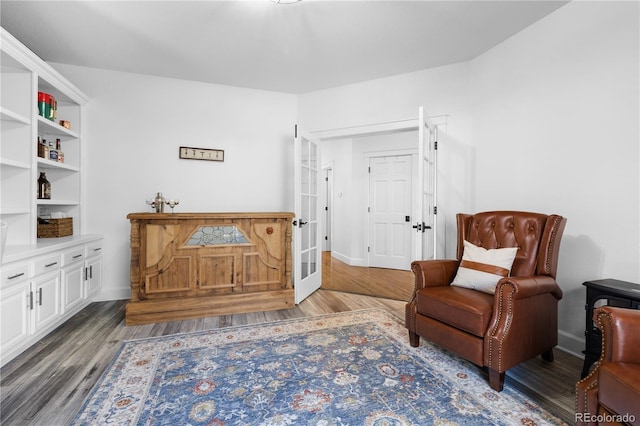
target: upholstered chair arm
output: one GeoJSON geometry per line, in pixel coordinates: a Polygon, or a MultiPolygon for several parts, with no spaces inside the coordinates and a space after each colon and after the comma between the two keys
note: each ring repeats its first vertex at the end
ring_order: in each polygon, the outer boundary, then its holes
{"type": "Polygon", "coordinates": [[[640,334],[639,330],[640,324],[640,310],[631,309],[615,308],[608,306],[603,306],[594,311],[593,319],[597,327],[601,329],[603,338],[603,349],[599,363],[606,362],[619,362],[640,363],[640,334]]]}
{"type": "Polygon", "coordinates": [[[555,279],[549,276],[531,276],[529,277],[509,277],[501,279],[496,286],[496,294],[502,295],[507,294],[511,294],[514,299],[523,299],[546,293],[550,293],[558,300],[562,299],[563,294],[555,279]],[[509,286],[513,288],[513,293],[502,291],[503,286],[509,286]]]}
{"type": "Polygon", "coordinates": [[[421,261],[416,261],[412,262],[411,267],[415,277],[415,283],[413,292],[411,298],[405,307],[405,323],[409,333],[411,346],[417,347],[419,344],[419,337],[416,332],[417,294],[418,290],[428,287],[443,286],[449,285],[455,276],[459,262],[456,260],[425,260],[421,261]]]}
{"type": "MultiPolygon", "coordinates": [[[[640,353],[637,349],[640,345],[640,334],[638,330],[640,323],[640,310],[617,308],[608,306],[604,306],[594,310],[593,321],[602,332],[602,349],[600,358],[588,375],[576,383],[576,413],[588,414],[593,418],[599,414],[598,382],[600,366],[606,362],[617,362],[640,363],[640,353]]],[[[578,426],[594,424],[582,420],[586,416],[579,416],[576,421],[578,426]]]]}
{"type": "Polygon", "coordinates": [[[532,277],[510,277],[501,279],[497,285],[494,297],[494,310],[485,338],[485,365],[496,372],[503,373],[514,365],[546,352],[552,358],[551,351],[557,344],[557,333],[550,333],[549,330],[557,330],[557,302],[562,296],[562,292],[553,278],[546,276],[534,276],[532,277]]]}
{"type": "Polygon", "coordinates": [[[411,263],[411,268],[415,276],[415,284],[414,293],[421,288],[449,285],[455,276],[459,262],[456,260],[427,260],[423,261],[415,261],[411,263]]]}

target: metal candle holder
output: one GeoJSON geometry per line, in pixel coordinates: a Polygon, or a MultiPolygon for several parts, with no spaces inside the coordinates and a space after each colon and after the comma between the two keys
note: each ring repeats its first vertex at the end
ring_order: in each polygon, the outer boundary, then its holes
{"type": "Polygon", "coordinates": [[[174,213],[174,208],[181,202],[177,199],[167,199],[163,197],[162,193],[158,192],[154,198],[146,200],[146,204],[147,204],[154,208],[156,213],[163,213],[165,204],[171,208],[171,212],[174,213]]]}

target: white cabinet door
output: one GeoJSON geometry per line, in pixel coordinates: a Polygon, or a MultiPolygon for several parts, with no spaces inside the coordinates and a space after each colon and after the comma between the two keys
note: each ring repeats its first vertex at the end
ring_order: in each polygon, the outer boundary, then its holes
{"type": "Polygon", "coordinates": [[[61,294],[62,300],[62,309],[61,314],[65,315],[77,306],[82,304],[84,300],[84,262],[78,262],[62,268],[61,279],[62,290],[61,294]]]}
{"type": "Polygon", "coordinates": [[[9,354],[20,350],[28,341],[30,329],[30,289],[29,282],[26,280],[22,282],[3,289],[0,298],[0,343],[1,359],[7,358],[9,354]]]}
{"type": "Polygon", "coordinates": [[[101,277],[102,271],[102,255],[103,241],[102,239],[86,246],[85,257],[86,258],[85,265],[85,298],[90,299],[100,294],[102,285],[101,277]]]}
{"type": "Polygon", "coordinates": [[[60,275],[58,271],[44,275],[32,280],[34,321],[32,333],[36,333],[57,321],[60,316],[60,275]]]}
{"type": "Polygon", "coordinates": [[[86,290],[86,297],[89,298],[93,297],[99,294],[101,290],[101,279],[102,261],[102,257],[100,256],[95,258],[87,260],[85,268],[86,290]]]}

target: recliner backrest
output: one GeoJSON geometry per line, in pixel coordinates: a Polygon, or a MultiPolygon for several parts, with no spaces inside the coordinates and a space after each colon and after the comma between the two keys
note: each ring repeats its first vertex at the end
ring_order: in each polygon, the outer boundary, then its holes
{"type": "Polygon", "coordinates": [[[457,220],[458,234],[457,259],[461,260],[463,251],[463,243],[465,239],[475,245],[488,249],[515,247],[519,248],[511,270],[511,276],[522,276],[549,275],[555,278],[559,251],[560,239],[566,221],[563,217],[556,215],[547,215],[536,213],[512,211],[494,211],[478,213],[472,215],[460,213],[456,216],[457,220]]]}

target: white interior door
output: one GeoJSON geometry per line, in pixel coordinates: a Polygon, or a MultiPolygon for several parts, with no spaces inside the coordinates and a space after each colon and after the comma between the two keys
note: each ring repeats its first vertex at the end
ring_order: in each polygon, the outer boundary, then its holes
{"type": "Polygon", "coordinates": [[[411,155],[399,155],[395,156],[374,157],[369,160],[369,233],[370,237],[369,254],[369,266],[396,269],[408,270],[411,262],[411,226],[412,204],[412,160],[411,155]]]}
{"type": "Polygon", "coordinates": [[[294,159],[295,174],[295,218],[293,223],[294,227],[294,279],[295,303],[298,304],[321,286],[321,268],[320,211],[319,193],[320,186],[319,171],[320,148],[318,139],[310,137],[308,133],[296,125],[294,159]]]}
{"type": "Polygon", "coordinates": [[[417,211],[416,220],[413,226],[417,233],[415,255],[417,260],[436,259],[436,224],[435,215],[437,211],[436,204],[436,174],[437,170],[436,163],[436,127],[428,123],[422,107],[420,107],[418,124],[419,128],[418,135],[418,183],[415,194],[416,199],[420,200],[417,211]]]}

